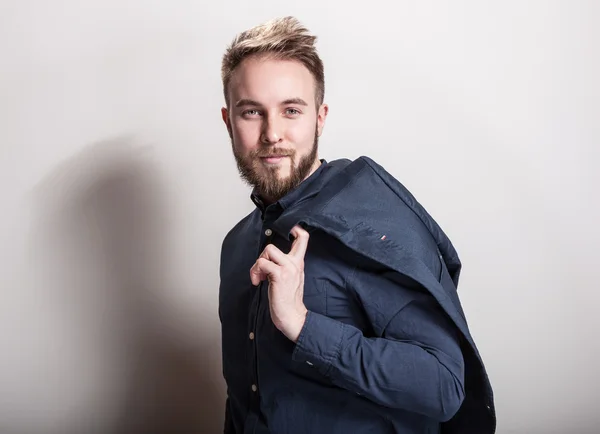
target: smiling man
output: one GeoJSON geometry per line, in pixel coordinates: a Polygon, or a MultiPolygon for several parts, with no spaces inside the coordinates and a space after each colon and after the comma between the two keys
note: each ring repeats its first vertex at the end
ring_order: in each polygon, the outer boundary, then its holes
{"type": "Polygon", "coordinates": [[[324,66],[314,46],[316,38],[294,18],[287,17],[262,24],[238,35],[226,50],[221,68],[226,106],[221,110],[240,175],[253,189],[251,196],[256,208],[228,233],[221,248],[219,312],[222,328],[223,371],[227,386],[225,433],[330,433],[494,433],[495,415],[491,387],[483,363],[471,336],[456,291],[461,263],[449,239],[409,192],[379,165],[366,156],[353,161],[342,159],[329,162],[318,158],[318,140],[324,129],[329,107],[324,103],[324,66]]]}
{"type": "Polygon", "coordinates": [[[329,107],[323,103],[324,84],[315,85],[316,80],[323,81],[323,65],[318,57],[314,56],[304,64],[295,59],[292,53],[285,53],[285,44],[296,44],[295,50],[310,49],[315,38],[299,32],[291,38],[278,40],[277,25],[283,31],[292,31],[294,23],[286,21],[266,25],[250,31],[231,47],[224,60],[223,75],[227,108],[222,108],[222,115],[232,139],[233,152],[241,175],[245,181],[256,188],[256,192],[266,201],[275,201],[297,186],[320,166],[318,158],[318,138],[322,132],[329,107]]]}

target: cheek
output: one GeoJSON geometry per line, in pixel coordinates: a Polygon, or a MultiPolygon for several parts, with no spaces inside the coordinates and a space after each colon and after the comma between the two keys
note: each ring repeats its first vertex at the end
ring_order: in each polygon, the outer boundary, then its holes
{"type": "Polygon", "coordinates": [[[237,148],[241,150],[250,150],[256,147],[259,140],[260,130],[259,126],[252,123],[245,123],[241,124],[232,124],[232,130],[233,138],[237,148]]]}
{"type": "Polygon", "coordinates": [[[312,148],[313,143],[316,129],[316,124],[308,121],[294,125],[288,129],[288,140],[296,145],[299,150],[303,150],[312,148]]]}

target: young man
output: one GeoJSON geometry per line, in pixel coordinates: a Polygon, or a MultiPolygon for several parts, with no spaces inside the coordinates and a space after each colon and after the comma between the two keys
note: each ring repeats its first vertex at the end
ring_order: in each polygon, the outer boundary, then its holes
{"type": "Polygon", "coordinates": [[[237,224],[226,236],[221,251],[219,311],[222,327],[223,372],[227,385],[225,433],[324,433],[495,433],[495,417],[491,386],[465,320],[456,290],[461,263],[451,243],[434,221],[402,185],[371,159],[325,161],[318,158],[318,143],[329,111],[324,101],[324,68],[314,46],[316,39],[295,18],[289,17],[263,24],[237,35],[223,57],[222,74],[226,107],[221,110],[241,177],[254,188],[251,197],[257,208],[237,224]]]}

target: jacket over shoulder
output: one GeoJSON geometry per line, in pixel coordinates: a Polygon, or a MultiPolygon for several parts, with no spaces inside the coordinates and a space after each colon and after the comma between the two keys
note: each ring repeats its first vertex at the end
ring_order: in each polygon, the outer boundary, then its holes
{"type": "Polygon", "coordinates": [[[449,421],[442,423],[442,433],[472,434],[493,434],[497,426],[492,388],[482,359],[470,332],[457,292],[461,263],[457,253],[450,240],[437,223],[406,188],[381,166],[368,157],[363,156],[353,161],[342,159],[329,162],[338,171],[317,195],[287,210],[275,223],[273,229],[289,239],[291,230],[297,223],[309,230],[317,229],[325,232],[336,238],[353,251],[387,268],[401,280],[411,279],[431,293],[459,330],[461,335],[461,347],[465,362],[465,398],[458,412],[449,421]]]}

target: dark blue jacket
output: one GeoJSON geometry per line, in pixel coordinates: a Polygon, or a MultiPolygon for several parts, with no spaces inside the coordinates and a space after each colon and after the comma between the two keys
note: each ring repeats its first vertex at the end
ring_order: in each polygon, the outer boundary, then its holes
{"type": "Polygon", "coordinates": [[[465,368],[465,396],[462,406],[453,418],[442,425],[442,433],[463,434],[493,434],[496,429],[496,418],[492,387],[483,362],[469,329],[457,292],[461,263],[457,253],[450,240],[436,222],[405,187],[382,167],[370,158],[363,156],[352,162],[345,159],[333,161],[328,164],[340,166],[340,170],[319,193],[315,198],[288,212],[277,221],[274,227],[280,234],[289,236],[292,226],[299,224],[306,228],[323,230],[338,239],[349,248],[393,270],[401,281],[403,276],[408,277],[419,283],[431,293],[460,330],[465,368]]]}
{"type": "MultiPolygon", "coordinates": [[[[290,206],[270,217],[262,217],[280,240],[290,241],[290,229],[298,223],[314,234],[309,244],[318,251],[325,250],[332,243],[315,234],[324,233],[345,249],[377,266],[378,271],[391,285],[380,282],[373,283],[377,288],[385,284],[389,295],[399,292],[409,281],[428,291],[433,303],[437,302],[459,331],[460,350],[455,338],[445,344],[445,334],[431,335],[432,354],[436,354],[436,348],[446,347],[450,354],[462,351],[461,364],[452,369],[465,393],[461,407],[432,417],[445,421],[441,426],[441,433],[490,434],[495,433],[495,416],[492,391],[485,369],[469,331],[456,291],[461,264],[451,243],[435,222],[404,187],[380,166],[365,156],[352,162],[344,159],[327,163],[327,176],[319,175],[321,183],[313,195],[301,196],[299,201],[290,200],[290,206]]],[[[260,233],[261,217],[254,212],[229,233],[224,243],[221,271],[223,277],[220,298],[220,314],[226,317],[223,330],[224,370],[228,384],[228,396],[226,432],[235,432],[231,409],[238,425],[266,427],[266,422],[243,420],[261,413],[259,407],[252,409],[261,400],[269,413],[275,411],[265,399],[256,400],[257,393],[250,392],[247,382],[249,377],[241,373],[246,367],[250,368],[250,378],[256,368],[241,347],[247,345],[239,338],[247,329],[254,330],[263,316],[268,317],[268,305],[259,298],[267,290],[248,291],[248,269],[260,251],[252,251],[268,242],[263,235],[249,237],[243,233],[260,233]]],[[[288,347],[294,359],[301,359],[321,370],[328,370],[328,364],[319,359],[320,348],[332,348],[339,339],[353,341],[358,330],[318,314],[309,313],[305,327],[320,337],[316,340],[302,336],[292,352],[294,344],[282,338],[267,326],[261,333],[268,333],[261,342],[264,351],[275,353],[278,346],[288,347]],[[332,335],[330,341],[318,330],[328,330],[332,335]]],[[[321,423],[294,420],[284,421],[280,428],[287,432],[303,432],[301,426],[326,429],[329,420],[321,423]]],[[[403,412],[411,432],[439,432],[434,428],[403,412]],[[423,424],[431,428],[415,429],[423,424]]],[[[311,418],[302,408],[312,408],[298,401],[292,407],[278,410],[276,414],[311,418]]],[[[380,405],[393,407],[381,413],[393,418],[395,404],[389,401],[388,392],[368,398],[380,405]]],[[[321,399],[351,399],[326,386],[324,390],[316,388],[311,399],[320,399],[315,393],[332,394],[321,399]]],[[[418,316],[413,319],[405,308],[401,318],[416,327],[426,326],[418,316]]],[[[281,378],[281,387],[311,387],[305,383],[281,378]]],[[[295,372],[319,382],[321,378],[310,373],[310,368],[292,368],[295,372]]],[[[412,390],[418,390],[425,377],[408,380],[412,390]]],[[[365,426],[352,428],[357,432],[372,432],[365,426]]],[[[262,359],[262,372],[273,357],[262,359]]],[[[406,408],[419,408],[421,404],[406,402],[406,408]]],[[[355,390],[368,390],[369,386],[365,384],[355,390]]],[[[385,364],[393,363],[393,359],[386,357],[385,364]]],[[[420,360],[416,357],[397,361],[420,360]]],[[[431,368],[421,371],[427,376],[431,368]]],[[[256,357],[256,348],[251,344],[252,351],[256,357]]],[[[310,311],[311,300],[305,300],[310,311]]],[[[376,374],[369,373],[365,381],[376,374]]],[[[371,405],[368,400],[362,405],[371,405]]]]}

